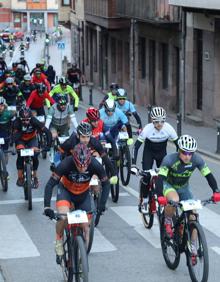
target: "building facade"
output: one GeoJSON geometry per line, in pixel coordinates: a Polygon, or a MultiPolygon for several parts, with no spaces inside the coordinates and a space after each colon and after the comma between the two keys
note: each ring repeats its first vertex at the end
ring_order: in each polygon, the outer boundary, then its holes
{"type": "Polygon", "coordinates": [[[184,94],[184,111],[186,119],[194,122],[215,126],[215,119],[220,117],[220,43],[220,2],[217,0],[190,1],[182,0],[169,0],[170,4],[179,6],[183,9],[185,16],[185,78],[184,85],[185,89],[184,94]]]}
{"type": "Polygon", "coordinates": [[[4,6],[0,8],[0,23],[2,27],[8,26],[25,30],[29,32],[34,29],[41,31],[48,31],[52,30],[57,26],[58,22],[58,0],[9,0],[5,1],[2,1],[4,6]],[[2,16],[1,9],[4,9],[4,16],[2,16]],[[3,7],[7,4],[7,15],[6,12],[6,8],[3,7]]]}
{"type": "Polygon", "coordinates": [[[11,21],[12,17],[11,10],[11,0],[1,0],[0,3],[0,30],[11,26],[11,21]]]}

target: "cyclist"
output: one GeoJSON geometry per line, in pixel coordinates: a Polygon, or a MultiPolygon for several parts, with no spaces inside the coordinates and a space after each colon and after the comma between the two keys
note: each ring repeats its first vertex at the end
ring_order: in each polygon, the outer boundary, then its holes
{"type": "Polygon", "coordinates": [[[18,63],[15,73],[15,77],[18,82],[18,86],[20,84],[23,79],[25,74],[26,74],[26,72],[23,65],[19,63],[18,63]]]}
{"type": "Polygon", "coordinates": [[[13,126],[14,136],[17,151],[17,160],[16,164],[18,172],[17,186],[23,186],[24,182],[23,173],[23,159],[20,155],[19,149],[27,148],[35,148],[35,153],[33,157],[33,168],[34,184],[34,188],[38,187],[39,183],[37,175],[37,171],[39,163],[38,159],[38,155],[37,151],[39,151],[38,147],[37,136],[36,137],[37,132],[44,132],[47,137],[47,146],[45,150],[49,151],[52,141],[52,137],[50,131],[45,127],[43,123],[39,122],[36,118],[32,116],[32,112],[29,108],[23,107],[19,112],[18,116],[14,122],[13,126]]]}
{"type": "MultiPolygon", "coordinates": [[[[56,85],[49,93],[51,97],[54,97],[55,102],[56,100],[56,96],[62,94],[67,96],[68,100],[72,98],[74,101],[74,112],[78,110],[79,99],[78,96],[70,85],[67,84],[67,81],[65,77],[61,77],[59,80],[59,84],[56,85]]],[[[48,106],[48,103],[47,104],[48,106]]]]}
{"type": "Polygon", "coordinates": [[[24,56],[22,56],[21,55],[19,64],[23,65],[25,71],[28,70],[26,71],[30,72],[30,69],[28,64],[27,61],[26,61],[24,56]]]}
{"type": "Polygon", "coordinates": [[[49,83],[45,74],[43,73],[42,72],[40,68],[36,68],[34,71],[32,78],[32,83],[37,84],[42,83],[47,87],[47,91],[50,92],[51,86],[50,88],[50,83],[49,83]]]}
{"type": "MultiPolygon", "coordinates": [[[[90,180],[95,173],[99,178],[102,185],[102,191],[100,203],[98,208],[100,212],[104,211],[108,197],[110,188],[109,182],[104,169],[100,163],[96,159],[91,157],[91,153],[88,147],[84,144],[79,143],[74,149],[72,155],[64,159],[55,170],[46,185],[44,197],[44,211],[45,215],[51,218],[54,218],[54,212],[50,206],[53,188],[59,183],[58,188],[56,206],[59,213],[68,213],[73,202],[75,209],[80,209],[90,213],[93,209],[91,196],[89,192],[90,180]]],[[[64,252],[63,247],[63,234],[65,225],[66,217],[64,219],[57,222],[56,227],[56,240],[55,251],[58,256],[62,256],[64,252]]],[[[82,225],[84,231],[87,247],[89,240],[89,224],[87,223],[82,225]]]]}
{"type": "Polygon", "coordinates": [[[64,153],[68,155],[72,152],[75,146],[79,143],[83,143],[89,147],[93,150],[97,152],[102,159],[107,171],[110,171],[111,176],[110,180],[111,184],[116,184],[118,179],[115,169],[102,146],[100,142],[95,138],[91,136],[92,134],[92,128],[90,124],[85,122],[81,122],[78,126],[77,129],[77,133],[73,132],[71,136],[64,143],[60,145],[59,149],[62,154],[64,154],[64,153]]]}
{"type": "Polygon", "coordinates": [[[110,141],[112,145],[113,157],[117,159],[118,155],[117,151],[117,147],[115,141],[119,133],[119,131],[128,131],[129,138],[127,141],[128,146],[133,144],[133,143],[131,127],[128,120],[126,116],[122,111],[117,108],[116,109],[116,104],[114,100],[112,99],[107,99],[104,103],[103,107],[100,111],[100,117],[103,121],[105,130],[104,131],[105,135],[110,141]]]}
{"type": "Polygon", "coordinates": [[[69,104],[67,101],[66,97],[62,95],[60,95],[57,102],[49,109],[46,121],[45,126],[50,129],[54,138],[58,136],[56,135],[63,136],[69,136],[69,118],[76,129],[78,125],[74,112],[71,109],[69,104]]]}
{"type": "Polygon", "coordinates": [[[4,87],[2,88],[0,92],[0,96],[4,97],[8,106],[16,106],[19,100],[20,96],[22,96],[22,94],[19,89],[17,85],[15,83],[13,78],[11,77],[7,77],[5,81],[4,87]]]}
{"type": "MultiPolygon", "coordinates": [[[[142,160],[142,166],[143,170],[148,170],[152,168],[154,160],[158,168],[160,166],[163,159],[167,153],[166,151],[167,145],[167,140],[172,140],[177,147],[177,141],[178,137],[176,132],[174,128],[170,124],[166,122],[166,114],[165,110],[161,107],[153,107],[150,114],[152,122],[146,125],[143,130],[140,134],[134,145],[133,155],[132,160],[132,173],[136,174],[137,172],[136,163],[139,149],[143,142],[145,143],[142,160]]],[[[147,202],[148,192],[146,188],[149,182],[149,177],[145,176],[141,184],[140,189],[140,201],[138,207],[139,211],[146,214],[146,206],[147,202]]]]}
{"type": "Polygon", "coordinates": [[[117,92],[119,88],[118,84],[116,83],[111,83],[110,88],[110,92],[107,93],[102,101],[99,106],[99,108],[100,110],[103,106],[106,100],[110,98],[111,99],[115,101],[116,101],[117,96],[117,92]]]}
{"type": "Polygon", "coordinates": [[[53,84],[54,86],[55,82],[56,72],[53,67],[52,65],[49,65],[45,73],[47,76],[47,78],[51,86],[53,84]]]}
{"type": "Polygon", "coordinates": [[[36,111],[37,115],[40,116],[45,116],[44,105],[45,100],[48,99],[52,105],[56,102],[53,99],[46,90],[46,88],[44,84],[40,83],[38,84],[36,84],[36,90],[32,91],[32,92],[27,101],[27,107],[29,107],[32,109],[30,110],[36,111]]]}
{"type": "MultiPolygon", "coordinates": [[[[2,146],[3,151],[7,151],[9,146],[10,138],[10,133],[11,123],[14,116],[14,114],[10,111],[7,110],[7,105],[6,100],[2,97],[0,97],[0,138],[4,138],[4,143],[2,146]]],[[[9,154],[5,153],[6,164],[8,161],[8,155],[9,154]]]]}
{"type": "Polygon", "coordinates": [[[118,108],[125,113],[128,118],[129,118],[130,115],[132,115],[135,117],[137,124],[138,122],[139,130],[143,129],[142,128],[142,125],[140,117],[137,112],[134,106],[134,104],[127,100],[127,93],[125,89],[121,88],[119,88],[117,92],[116,105],[117,109],[118,108]]]}
{"type": "MultiPolygon", "coordinates": [[[[193,195],[190,188],[189,180],[194,170],[198,168],[201,174],[207,179],[208,183],[211,188],[213,192],[213,200],[219,198],[219,191],[216,180],[207,165],[201,157],[200,155],[196,153],[197,148],[197,144],[196,140],[192,137],[188,135],[182,135],[178,141],[179,151],[168,155],[163,159],[159,172],[159,176],[157,182],[157,187],[159,195],[163,190],[163,195],[169,200],[173,200],[174,202],[178,202],[184,200],[192,199],[193,195]]],[[[167,235],[171,237],[173,236],[172,227],[172,217],[175,211],[174,207],[167,205],[165,208],[165,226],[167,235]]],[[[194,251],[197,250],[194,244],[193,247],[194,251]]],[[[192,240],[193,245],[194,240],[192,240]]]]}
{"type": "Polygon", "coordinates": [[[33,91],[35,90],[35,86],[31,81],[31,76],[28,74],[27,73],[24,77],[24,78],[19,87],[19,88],[22,93],[25,100],[27,101],[29,97],[32,92],[33,91]]]}
{"type": "Polygon", "coordinates": [[[80,69],[78,67],[77,69],[77,64],[72,64],[72,67],[67,70],[67,77],[71,84],[73,85],[75,83],[81,83],[81,78],[82,74],[80,69]]]}
{"type": "Polygon", "coordinates": [[[92,136],[99,140],[100,139],[100,135],[102,135],[104,130],[104,124],[102,120],[100,119],[100,115],[99,110],[93,107],[89,107],[86,112],[86,114],[87,118],[83,119],[83,122],[91,123],[90,124],[92,128],[92,136]]]}

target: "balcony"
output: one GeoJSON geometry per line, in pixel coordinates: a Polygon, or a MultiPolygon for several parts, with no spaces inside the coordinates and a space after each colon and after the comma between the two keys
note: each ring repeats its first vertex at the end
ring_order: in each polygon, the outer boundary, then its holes
{"type": "Polygon", "coordinates": [[[123,16],[131,18],[135,18],[144,21],[156,23],[155,22],[162,24],[165,23],[173,23],[178,22],[180,21],[180,17],[179,8],[174,6],[169,5],[169,0],[117,0],[116,3],[117,14],[123,17],[123,16]]]}
{"type": "Polygon", "coordinates": [[[220,10],[220,1],[218,0],[169,0],[169,4],[179,6],[193,8],[205,9],[209,9],[220,10]]]}
{"type": "Polygon", "coordinates": [[[107,28],[119,29],[120,28],[126,27],[130,24],[129,23],[127,19],[123,19],[118,15],[116,13],[116,4],[117,0],[86,0],[84,1],[85,9],[85,17],[86,21],[91,22],[104,27],[107,28]]]}

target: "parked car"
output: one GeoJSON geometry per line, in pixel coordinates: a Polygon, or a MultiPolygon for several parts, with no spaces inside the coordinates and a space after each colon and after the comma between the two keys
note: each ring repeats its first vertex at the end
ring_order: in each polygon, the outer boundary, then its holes
{"type": "Polygon", "coordinates": [[[8,28],[4,30],[0,33],[0,37],[5,41],[8,42],[9,40],[9,35],[12,34],[14,35],[14,39],[17,40],[22,40],[24,37],[24,32],[20,30],[11,28],[8,28]]]}

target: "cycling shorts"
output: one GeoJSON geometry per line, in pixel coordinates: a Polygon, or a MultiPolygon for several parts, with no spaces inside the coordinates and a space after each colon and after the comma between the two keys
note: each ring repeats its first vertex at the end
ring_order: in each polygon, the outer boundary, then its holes
{"type": "Polygon", "coordinates": [[[174,191],[178,193],[180,201],[182,200],[186,200],[193,199],[193,195],[191,191],[189,186],[187,186],[180,188],[176,189],[172,187],[172,185],[167,182],[164,181],[163,184],[163,195],[166,196],[167,196],[168,193],[174,191]]]}

